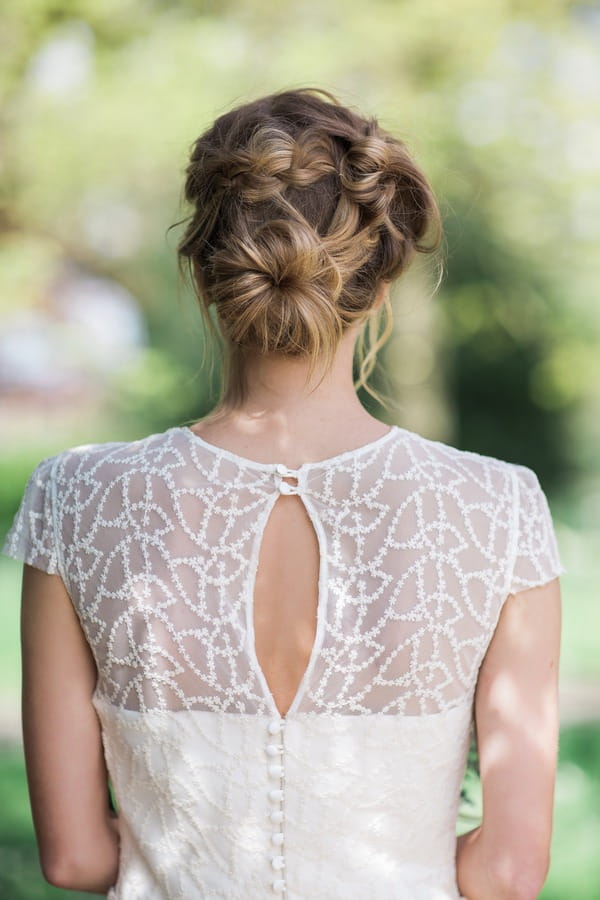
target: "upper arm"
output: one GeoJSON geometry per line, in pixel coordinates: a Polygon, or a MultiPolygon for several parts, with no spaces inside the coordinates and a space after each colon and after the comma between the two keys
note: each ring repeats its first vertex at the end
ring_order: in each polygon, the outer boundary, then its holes
{"type": "Polygon", "coordinates": [[[100,724],[91,700],[96,681],[96,667],[73,606],[60,576],[25,565],[23,577],[21,625],[22,663],[22,703],[24,746],[33,817],[44,871],[51,881],[56,871],[74,872],[94,853],[104,860],[114,852],[115,835],[109,824],[108,781],[102,746],[100,724]]]}
{"type": "Polygon", "coordinates": [[[534,860],[541,870],[548,866],[559,733],[558,702],[558,677],[561,622],[561,600],[558,578],[549,582],[509,596],[503,605],[496,629],[480,668],[475,697],[475,716],[483,799],[482,840],[494,858],[494,866],[508,868],[523,859],[534,860]]]}

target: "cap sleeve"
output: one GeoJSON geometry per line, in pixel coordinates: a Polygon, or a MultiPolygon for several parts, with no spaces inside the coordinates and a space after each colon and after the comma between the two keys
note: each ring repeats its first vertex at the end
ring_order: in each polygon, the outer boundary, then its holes
{"type": "Polygon", "coordinates": [[[560,560],[555,532],[547,500],[535,473],[526,467],[514,466],[515,486],[515,527],[513,564],[508,593],[512,594],[547,583],[565,571],[560,560]]]}
{"type": "Polygon", "coordinates": [[[58,569],[58,550],[56,540],[54,470],[58,457],[50,457],[40,462],[27,482],[22,500],[2,549],[2,553],[49,573],[56,573],[58,569]]]}

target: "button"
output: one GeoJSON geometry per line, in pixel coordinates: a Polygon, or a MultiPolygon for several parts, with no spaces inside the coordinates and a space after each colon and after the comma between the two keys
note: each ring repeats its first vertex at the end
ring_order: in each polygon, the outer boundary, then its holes
{"type": "Polygon", "coordinates": [[[283,464],[280,463],[276,465],[276,470],[278,474],[284,477],[298,477],[298,470],[292,469],[287,467],[283,464]]]}
{"type": "Polygon", "coordinates": [[[279,485],[279,490],[281,494],[290,495],[294,495],[298,493],[297,487],[288,483],[289,482],[282,481],[279,485]]]}
{"type": "Polygon", "coordinates": [[[270,744],[266,746],[266,752],[270,757],[279,756],[281,753],[282,749],[281,745],[270,744]]]}
{"type": "Polygon", "coordinates": [[[284,774],[284,770],[282,766],[278,764],[271,764],[268,768],[268,772],[270,777],[275,778],[282,778],[284,774]]]}
{"type": "Polygon", "coordinates": [[[268,796],[271,801],[275,802],[279,802],[283,800],[284,794],[283,790],[279,789],[274,789],[269,791],[268,796]]]}
{"type": "Polygon", "coordinates": [[[279,855],[272,858],[271,860],[271,864],[274,869],[279,870],[283,869],[285,865],[285,860],[283,856],[279,855]]]}
{"type": "Polygon", "coordinates": [[[284,817],[283,811],[279,810],[274,810],[270,815],[270,820],[275,824],[282,824],[284,817]]]}
{"type": "Polygon", "coordinates": [[[273,735],[279,733],[281,730],[281,724],[280,720],[273,720],[268,724],[268,729],[269,733],[273,735]]]}
{"type": "Polygon", "coordinates": [[[282,879],[277,879],[272,882],[272,887],[275,893],[283,893],[285,890],[285,881],[282,879]]]}
{"type": "Polygon", "coordinates": [[[281,832],[277,832],[272,834],[271,839],[272,844],[276,846],[282,846],[284,841],[284,834],[281,832]]]}

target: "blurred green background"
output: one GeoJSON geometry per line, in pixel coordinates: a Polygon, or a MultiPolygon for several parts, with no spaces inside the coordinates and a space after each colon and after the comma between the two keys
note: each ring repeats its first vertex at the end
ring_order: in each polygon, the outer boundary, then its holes
{"type": "MultiPolygon", "coordinates": [[[[193,298],[177,279],[174,224],[184,215],[179,200],[188,146],[215,117],[233,105],[279,88],[310,85],[327,88],[405,139],[429,175],[441,205],[446,234],[446,272],[441,288],[432,296],[432,270],[420,262],[395,288],[396,330],[384,350],[375,383],[395,398],[387,410],[362,397],[374,414],[433,438],[534,467],[551,501],[564,563],[564,629],[561,680],[562,729],[551,873],[541,896],[547,900],[600,899],[600,620],[594,582],[600,566],[600,342],[599,286],[600,188],[600,12],[598,5],[551,0],[519,3],[506,0],[381,0],[168,2],[164,0],[9,0],[0,14],[0,533],[6,533],[31,469],[43,457],[74,444],[135,438],[199,417],[211,408],[218,384],[202,365],[209,351],[193,298]]],[[[18,737],[18,638],[19,564],[0,559],[0,896],[11,900],[68,895],[43,884],[38,872],[18,737]]]]}

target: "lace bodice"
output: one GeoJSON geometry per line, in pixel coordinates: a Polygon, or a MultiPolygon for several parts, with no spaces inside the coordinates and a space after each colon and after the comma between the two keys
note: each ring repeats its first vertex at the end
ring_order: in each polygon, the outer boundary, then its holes
{"type": "Polygon", "coordinates": [[[458,898],[453,870],[456,815],[467,750],[476,677],[507,595],[552,580],[561,570],[548,506],[533,471],[433,442],[397,427],[369,445],[296,469],[251,461],[205,442],[187,428],[177,427],[138,441],[79,446],[42,461],[31,477],[3,552],[63,578],[96,661],[99,681],[93,698],[102,724],[107,760],[124,825],[120,873],[115,898],[262,898],[275,891],[293,898],[458,898]],[[269,514],[281,493],[296,493],[304,504],[318,539],[320,562],[316,636],[307,668],[287,715],[280,717],[254,649],[252,602],[261,539],[269,514]]]}

